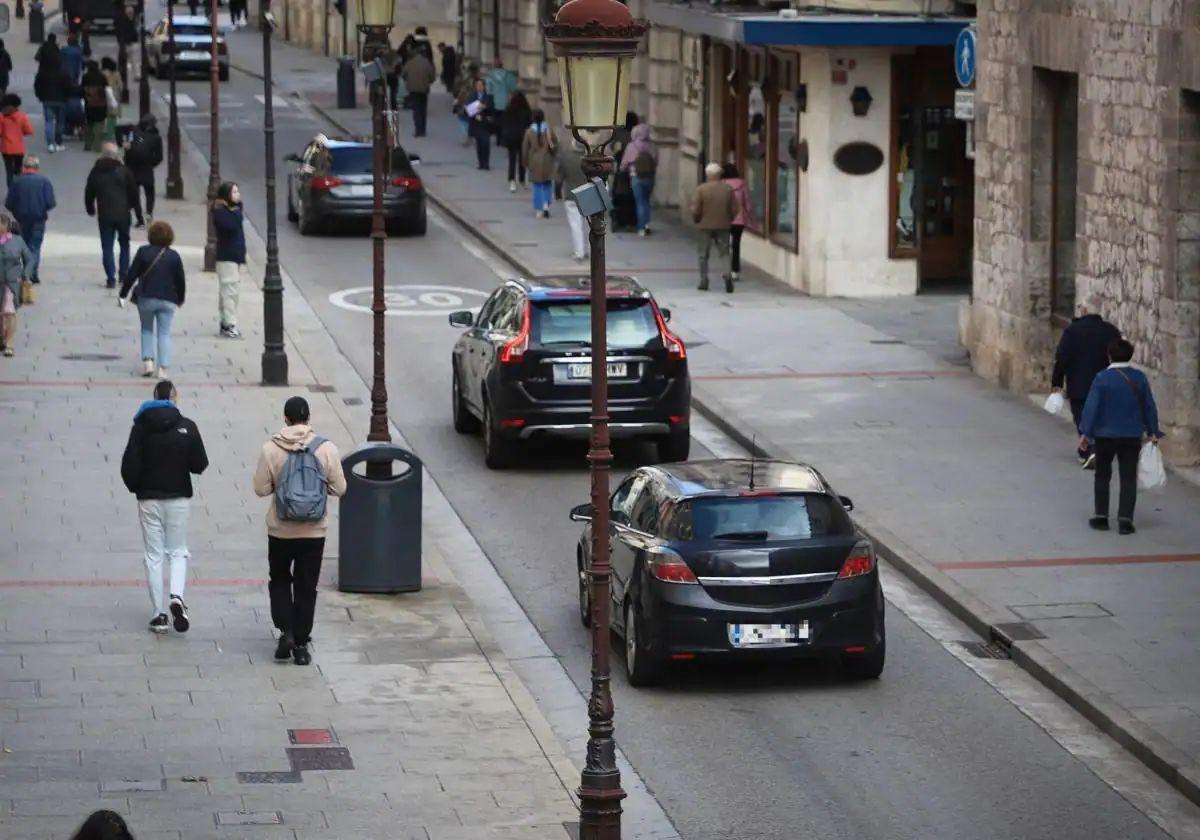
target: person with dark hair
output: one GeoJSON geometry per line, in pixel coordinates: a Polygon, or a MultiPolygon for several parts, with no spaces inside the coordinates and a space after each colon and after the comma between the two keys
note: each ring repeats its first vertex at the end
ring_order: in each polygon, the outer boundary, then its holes
{"type": "Polygon", "coordinates": [[[418,46],[411,51],[400,72],[407,91],[407,101],[413,112],[414,130],[414,137],[425,137],[429,93],[437,78],[436,68],[426,50],[418,46]]]}
{"type": "Polygon", "coordinates": [[[333,443],[315,434],[310,425],[310,408],[304,397],[292,396],[284,405],[284,428],[263,445],[253,477],[254,492],[260,497],[274,496],[266,515],[268,539],[269,587],[272,622],[280,634],[274,657],[281,662],[292,657],[296,665],[308,665],[312,661],[309,650],[328,519],[324,501],[306,518],[299,518],[288,501],[294,476],[305,467],[319,469],[318,483],[330,496],[342,496],[346,491],[346,482],[337,448],[333,443]]]}
{"type": "Polygon", "coordinates": [[[68,76],[70,93],[65,112],[65,131],[74,137],[79,137],[86,122],[83,101],[80,91],[85,62],[85,52],[80,43],[79,32],[73,31],[68,33],[66,45],[61,48],[62,65],[68,76]]]}
{"type": "MultiPolygon", "coordinates": [[[[1080,431],[1080,423],[1084,405],[1096,376],[1109,365],[1108,349],[1113,342],[1121,337],[1120,330],[1100,315],[1102,299],[1097,293],[1084,295],[1077,307],[1078,316],[1064,329],[1057,347],[1052,374],[1052,389],[1058,393],[1065,393],[1069,403],[1076,431],[1080,431]]],[[[1086,467],[1094,466],[1093,454],[1081,444],[1076,453],[1082,465],[1086,467]]]]}
{"type": "Polygon", "coordinates": [[[0,153],[3,157],[7,185],[11,186],[13,180],[20,172],[26,151],[25,137],[33,135],[33,128],[27,114],[20,110],[22,101],[18,95],[9,93],[0,98],[0,153]]]}
{"type": "Polygon", "coordinates": [[[184,302],[186,289],[184,266],[178,253],[170,247],[175,239],[171,225],[157,220],[150,227],[148,234],[149,243],[139,249],[121,286],[117,305],[124,307],[126,298],[130,298],[137,304],[141,327],[141,354],[143,362],[142,375],[148,377],[155,375],[155,364],[160,379],[166,379],[171,358],[171,332],[174,316],[184,302]]]}
{"type": "Polygon", "coordinates": [[[0,95],[6,94],[10,81],[10,75],[13,68],[12,59],[6,48],[2,39],[0,39],[0,95]]]}
{"type": "Polygon", "coordinates": [[[532,199],[535,216],[547,219],[550,215],[549,207],[553,199],[553,181],[555,173],[558,144],[555,134],[545,120],[545,113],[540,109],[533,109],[531,118],[532,123],[525,133],[521,149],[521,158],[532,186],[532,199]]]}
{"type": "Polygon", "coordinates": [[[96,61],[90,59],[86,65],[81,85],[83,93],[86,128],[84,143],[84,150],[98,151],[105,139],[105,133],[109,111],[109,103],[111,92],[107,78],[96,61]]]}
{"type": "Polygon", "coordinates": [[[746,226],[756,224],[756,220],[745,180],[741,178],[736,164],[730,162],[723,165],[722,179],[733,191],[737,210],[730,228],[730,275],[733,281],[740,280],[740,248],[742,236],[746,226]]]}
{"type": "Polygon", "coordinates": [[[473,83],[474,91],[463,107],[469,121],[469,136],[475,140],[478,170],[490,170],[490,149],[495,108],[493,98],[486,90],[486,82],[481,78],[476,78],[473,83]]]}
{"type": "Polygon", "coordinates": [[[148,590],[153,610],[149,628],[153,633],[167,633],[169,621],[163,598],[163,560],[169,563],[169,608],[176,632],[184,633],[190,628],[190,619],[184,598],[188,563],[187,530],[193,490],[191,476],[203,474],[209,463],[198,426],[179,412],[177,388],[168,380],[161,380],[153,389],[153,399],[142,403],[135,415],[121,463],[121,477],[128,490],[136,496],[144,546],[144,560],[148,590]]]}
{"type": "Polygon", "coordinates": [[[50,153],[55,153],[63,148],[63,137],[66,126],[66,114],[67,104],[73,85],[62,62],[60,53],[56,45],[48,40],[38,52],[38,69],[34,79],[34,93],[43,106],[45,142],[50,153]]]}
{"type": "Polygon", "coordinates": [[[242,337],[237,325],[241,274],[246,261],[246,245],[244,231],[244,210],[238,185],[232,182],[224,182],[218,187],[216,200],[211,211],[213,224],[217,236],[215,262],[219,285],[218,292],[220,335],[226,338],[235,339],[242,337]]]}
{"type": "Polygon", "coordinates": [[[519,181],[523,186],[526,181],[526,170],[522,157],[522,146],[526,132],[533,120],[533,111],[525,95],[519,91],[513,95],[501,116],[500,125],[499,142],[508,152],[508,167],[507,172],[510,192],[515,192],[519,181]]]}
{"type": "Polygon", "coordinates": [[[458,58],[456,49],[452,46],[439,42],[438,48],[441,54],[442,65],[441,80],[448,94],[453,92],[458,73],[458,58]]]}
{"type": "Polygon", "coordinates": [[[1094,498],[1094,515],[1088,523],[1095,530],[1109,530],[1109,501],[1113,459],[1117,460],[1119,477],[1118,532],[1127,535],[1135,533],[1133,518],[1136,500],[1138,463],[1143,442],[1150,441],[1156,445],[1164,436],[1159,426],[1157,409],[1149,381],[1143,372],[1131,366],[1135,346],[1120,337],[1109,343],[1107,353],[1110,365],[1094,377],[1079,421],[1080,449],[1093,451],[1095,459],[1094,498]]]}
{"type": "Polygon", "coordinates": [[[110,810],[97,810],[88,817],[78,831],[72,836],[71,840],[135,840],[123,818],[115,812],[110,810]]]}
{"type": "Polygon", "coordinates": [[[32,264],[29,268],[29,279],[35,284],[40,282],[39,270],[41,250],[49,212],[56,207],[56,200],[51,180],[40,172],[40,161],[36,155],[26,155],[22,167],[22,172],[10,185],[4,206],[12,213],[33,256],[32,264]]]}
{"type": "Polygon", "coordinates": [[[124,161],[135,181],[145,194],[145,215],[148,220],[152,220],[155,205],[156,191],[154,169],[163,162],[163,141],[157,126],[156,116],[148,112],[139,122],[126,142],[124,161]]]}
{"type": "Polygon", "coordinates": [[[97,217],[102,251],[102,262],[106,275],[106,288],[114,288],[118,279],[123,283],[129,271],[130,215],[134,213],[139,228],[144,224],[137,185],[131,173],[120,161],[118,149],[114,143],[104,143],[100,158],[94,165],[86,181],[84,198],[87,215],[97,217]],[[114,239],[119,246],[119,263],[114,263],[113,254],[114,239]]]}

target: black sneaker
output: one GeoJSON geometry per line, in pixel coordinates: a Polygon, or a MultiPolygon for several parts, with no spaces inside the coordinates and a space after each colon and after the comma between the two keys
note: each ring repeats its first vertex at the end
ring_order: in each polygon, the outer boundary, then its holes
{"type": "Polygon", "coordinates": [[[1109,531],[1109,521],[1107,517],[1101,516],[1095,516],[1089,519],[1089,525],[1092,529],[1102,531],[1109,531]]]}
{"type": "Polygon", "coordinates": [[[182,633],[187,632],[190,627],[190,623],[186,606],[181,597],[177,595],[171,595],[170,600],[170,610],[173,617],[173,626],[176,631],[182,633]]]}
{"type": "Polygon", "coordinates": [[[1118,533],[1122,535],[1131,535],[1136,533],[1136,529],[1131,520],[1120,519],[1118,522],[1118,533]]]}
{"type": "Polygon", "coordinates": [[[1095,469],[1095,454],[1090,454],[1082,460],[1081,466],[1083,470],[1094,471],[1095,469]]]}
{"type": "Polygon", "coordinates": [[[167,615],[164,613],[158,615],[149,622],[149,629],[153,632],[160,634],[164,634],[168,632],[170,623],[167,615]]]}
{"type": "Polygon", "coordinates": [[[288,633],[282,633],[279,639],[274,656],[275,660],[284,661],[290,658],[295,647],[293,637],[288,633]]]}
{"type": "Polygon", "coordinates": [[[307,645],[297,645],[292,652],[294,662],[297,665],[305,666],[311,664],[311,656],[307,645]]]}

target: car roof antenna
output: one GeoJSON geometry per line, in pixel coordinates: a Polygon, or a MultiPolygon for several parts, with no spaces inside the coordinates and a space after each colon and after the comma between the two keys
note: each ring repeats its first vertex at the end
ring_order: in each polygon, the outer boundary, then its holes
{"type": "Polygon", "coordinates": [[[755,490],[755,472],[757,445],[756,444],[756,436],[752,436],[750,473],[749,490],[755,490]]]}

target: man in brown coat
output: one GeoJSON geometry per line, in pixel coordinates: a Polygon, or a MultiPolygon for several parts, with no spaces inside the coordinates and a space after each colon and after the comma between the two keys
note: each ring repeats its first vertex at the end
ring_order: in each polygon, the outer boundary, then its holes
{"type": "MultiPolygon", "coordinates": [[[[692,218],[698,229],[698,250],[701,280],[698,289],[707,291],[709,287],[708,269],[710,253],[715,247],[720,258],[726,261],[730,254],[729,233],[737,211],[735,195],[731,187],[722,181],[723,170],[720,164],[713,162],[705,167],[706,181],[697,188],[692,203],[692,218]]],[[[726,293],[733,293],[732,275],[727,271],[723,273],[726,293]]]]}
{"type": "Polygon", "coordinates": [[[437,78],[436,68],[424,50],[418,49],[413,51],[401,70],[401,75],[405,84],[414,119],[414,136],[423,137],[426,133],[426,123],[429,91],[437,78]]]}
{"type": "MultiPolygon", "coordinates": [[[[281,634],[275,656],[278,661],[293,657],[296,665],[307,665],[312,661],[308,646],[313,623],[328,517],[312,520],[281,519],[278,500],[273,498],[266,516],[268,536],[269,584],[272,621],[281,634]]],[[[261,497],[275,495],[291,453],[305,453],[317,437],[309,424],[310,408],[305,398],[293,396],[284,405],[284,428],[263,445],[253,479],[254,492],[261,497]]],[[[343,496],[347,485],[336,446],[330,441],[321,439],[311,453],[319,463],[328,496],[343,496]]]]}

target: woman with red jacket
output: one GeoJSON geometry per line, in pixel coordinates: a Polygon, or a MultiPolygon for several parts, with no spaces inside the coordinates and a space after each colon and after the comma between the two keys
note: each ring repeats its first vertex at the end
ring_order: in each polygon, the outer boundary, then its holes
{"type": "Polygon", "coordinates": [[[6,94],[0,101],[0,152],[4,161],[7,185],[11,185],[14,178],[20,173],[23,160],[26,152],[25,137],[33,135],[33,127],[28,117],[20,108],[23,100],[15,94],[6,94]]]}

